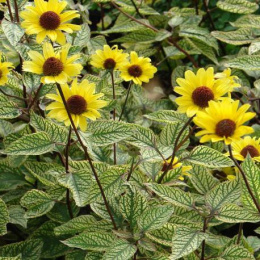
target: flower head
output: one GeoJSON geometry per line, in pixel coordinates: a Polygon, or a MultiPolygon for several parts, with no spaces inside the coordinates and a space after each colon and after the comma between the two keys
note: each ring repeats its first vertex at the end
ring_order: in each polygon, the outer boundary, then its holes
{"type": "Polygon", "coordinates": [[[249,154],[253,160],[260,162],[260,138],[256,139],[256,137],[245,136],[244,138],[234,142],[231,145],[234,157],[238,160],[243,161],[247,156],[249,154]]]}
{"type": "Polygon", "coordinates": [[[250,108],[250,104],[246,104],[239,107],[239,101],[234,101],[229,98],[223,98],[222,101],[209,101],[209,106],[203,111],[199,111],[194,119],[195,124],[203,129],[197,133],[196,136],[202,136],[200,140],[203,143],[209,141],[215,142],[223,140],[228,146],[232,141],[239,140],[241,136],[249,134],[253,132],[253,128],[248,126],[244,126],[243,124],[254,117],[256,113],[249,112],[245,112],[250,108]]]}
{"type": "Polygon", "coordinates": [[[0,86],[1,86],[5,85],[8,80],[8,75],[10,71],[11,68],[14,68],[13,64],[10,62],[1,62],[1,59],[0,62],[0,86]]]}
{"type": "MultiPolygon", "coordinates": [[[[107,105],[107,102],[103,100],[98,99],[104,95],[101,93],[95,94],[95,83],[90,83],[86,80],[84,80],[78,84],[76,79],[74,79],[70,88],[67,84],[61,85],[62,90],[66,100],[69,111],[72,117],[74,123],[77,128],[79,126],[82,131],[85,131],[87,127],[87,123],[86,119],[88,118],[92,120],[95,120],[101,116],[97,110],[107,105]]],[[[61,96],[57,90],[57,94],[47,94],[46,97],[51,99],[55,101],[46,107],[46,110],[51,110],[48,114],[48,116],[62,122],[67,126],[71,125],[66,109],[64,105],[61,96]]]]}
{"type": "MultiPolygon", "coordinates": [[[[172,169],[176,169],[181,167],[181,172],[182,172],[178,179],[180,180],[184,180],[184,176],[189,176],[191,175],[187,172],[193,168],[190,166],[185,166],[180,162],[178,161],[178,157],[174,157],[174,159],[172,163],[172,165],[170,169],[170,170],[172,169]]],[[[166,160],[167,164],[165,162],[162,168],[162,171],[165,171],[168,167],[169,163],[170,164],[172,157],[170,157],[170,158],[166,160]]]]}
{"type": "Polygon", "coordinates": [[[228,84],[229,80],[225,79],[217,80],[214,77],[214,69],[211,67],[206,70],[202,68],[198,70],[196,74],[189,70],[185,72],[185,78],[179,78],[176,80],[179,86],[175,87],[174,90],[177,93],[181,95],[181,97],[176,98],[176,102],[179,106],[178,110],[182,113],[186,113],[190,117],[194,115],[199,111],[201,111],[208,107],[209,101],[214,100],[219,100],[223,96],[229,92],[233,90],[233,86],[228,84]]]}
{"type": "Polygon", "coordinates": [[[116,47],[116,45],[111,48],[107,45],[105,45],[103,49],[104,50],[97,50],[96,53],[91,56],[91,65],[97,68],[99,68],[109,70],[116,70],[118,69],[127,63],[127,59],[128,55],[129,54],[123,53],[123,50],[119,50],[117,45],[116,47]]]}
{"type": "Polygon", "coordinates": [[[232,76],[231,74],[231,70],[232,69],[228,68],[226,69],[221,73],[216,73],[215,76],[216,79],[220,79],[217,82],[217,84],[221,84],[224,80],[224,83],[229,85],[231,90],[229,91],[233,91],[234,88],[241,87],[241,85],[235,81],[237,80],[235,79],[239,79],[238,78],[237,76],[232,76]]]}
{"type": "Polygon", "coordinates": [[[37,34],[36,39],[37,43],[41,43],[45,38],[46,36],[54,42],[57,42],[63,46],[66,42],[66,38],[62,31],[70,33],[74,31],[80,30],[80,26],[67,23],[68,21],[80,16],[76,11],[72,10],[64,12],[63,11],[67,4],[67,1],[50,0],[47,2],[43,0],[35,0],[34,2],[35,6],[30,6],[26,7],[26,11],[21,11],[20,15],[24,20],[21,25],[25,30],[28,35],[37,34]]]}
{"type": "Polygon", "coordinates": [[[150,79],[153,78],[154,74],[158,70],[152,64],[151,66],[151,61],[149,58],[139,57],[138,56],[136,52],[132,51],[130,54],[130,59],[132,60],[125,65],[120,68],[121,73],[121,77],[126,81],[131,81],[132,79],[134,83],[137,84],[141,85],[143,81],[144,82],[148,83],[150,79]]]}
{"type": "Polygon", "coordinates": [[[64,84],[68,82],[71,78],[78,75],[82,69],[82,65],[72,63],[81,57],[78,55],[74,55],[68,58],[68,52],[70,48],[69,44],[62,46],[61,50],[55,53],[53,48],[50,43],[44,43],[43,48],[43,55],[38,52],[34,51],[30,51],[28,54],[32,61],[25,61],[23,65],[23,70],[37,74],[42,75],[41,82],[46,84],[50,83],[54,83],[56,82],[60,84],[64,84]]]}

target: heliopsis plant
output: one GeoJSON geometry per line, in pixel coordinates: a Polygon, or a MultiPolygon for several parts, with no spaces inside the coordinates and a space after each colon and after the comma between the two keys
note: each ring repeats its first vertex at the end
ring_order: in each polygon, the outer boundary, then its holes
{"type": "Polygon", "coordinates": [[[123,50],[118,49],[118,45],[114,45],[111,49],[108,45],[104,45],[103,50],[97,50],[96,53],[91,56],[91,60],[90,64],[95,67],[98,68],[108,70],[117,70],[126,64],[128,55],[127,53],[123,53],[123,50]]]}
{"type": "Polygon", "coordinates": [[[185,78],[179,78],[175,81],[180,85],[174,88],[174,91],[182,96],[176,98],[176,102],[178,105],[178,110],[182,113],[186,113],[190,117],[195,115],[198,111],[202,111],[209,106],[209,101],[213,100],[217,101],[227,93],[232,91],[234,87],[234,83],[229,79],[223,77],[219,80],[215,78],[213,66],[205,70],[202,68],[198,70],[196,74],[189,70],[185,72],[185,78]]]}
{"type": "Polygon", "coordinates": [[[234,142],[233,141],[231,145],[232,149],[232,152],[234,156],[237,160],[244,161],[248,154],[254,160],[260,162],[260,138],[253,137],[249,136],[247,136],[243,138],[234,142]]]}
{"type": "Polygon", "coordinates": [[[67,56],[70,48],[69,44],[62,46],[62,48],[56,52],[50,43],[44,43],[43,48],[43,54],[36,51],[30,51],[28,54],[32,61],[25,61],[23,64],[23,70],[29,72],[41,75],[41,82],[45,84],[54,83],[64,84],[68,82],[71,78],[75,77],[80,73],[83,68],[81,64],[73,63],[80,58],[80,54],[75,54],[71,56],[67,56]]]}
{"type": "Polygon", "coordinates": [[[193,120],[196,125],[202,129],[195,136],[202,136],[199,141],[203,143],[209,141],[216,142],[224,140],[225,144],[230,144],[234,141],[239,140],[242,136],[250,134],[253,132],[253,128],[249,126],[243,125],[251,119],[255,117],[256,113],[246,111],[250,108],[250,104],[246,104],[239,107],[239,101],[234,101],[229,98],[225,98],[218,102],[214,101],[209,101],[208,107],[203,111],[197,112],[197,113],[193,120]]]}
{"type": "MultiPolygon", "coordinates": [[[[13,64],[10,62],[5,62],[7,61],[1,62],[1,59],[0,61],[0,86],[1,86],[5,85],[8,80],[8,74],[10,73],[10,69],[14,68],[13,64]]],[[[1,57],[1,53],[0,55],[1,57]]]]}
{"type": "Polygon", "coordinates": [[[139,0],[94,1],[42,0],[7,0],[0,7],[1,12],[0,49],[1,54],[0,71],[0,260],[64,260],[260,260],[259,224],[260,220],[260,107],[259,30],[260,12],[259,1],[247,0],[193,1],[139,0]]]}
{"type": "Polygon", "coordinates": [[[71,20],[80,16],[76,10],[72,10],[63,12],[67,5],[67,1],[50,0],[47,2],[43,0],[34,0],[34,6],[27,6],[25,11],[21,11],[20,15],[24,20],[21,24],[24,29],[28,35],[36,35],[36,41],[40,44],[47,37],[52,41],[64,45],[66,42],[66,38],[63,32],[74,33],[72,32],[80,30],[80,26],[78,25],[67,23],[71,20]]]}
{"type": "Polygon", "coordinates": [[[139,58],[137,53],[133,51],[130,54],[130,62],[124,65],[120,68],[121,73],[121,77],[126,81],[131,81],[131,80],[136,84],[141,85],[143,81],[144,82],[149,82],[149,81],[154,75],[157,71],[156,67],[151,64],[151,60],[148,58],[140,57],[139,58]]]}
{"type": "MultiPolygon", "coordinates": [[[[95,83],[90,83],[86,80],[84,80],[78,84],[76,79],[74,79],[70,87],[66,84],[61,86],[66,102],[69,111],[68,111],[71,115],[74,123],[76,127],[80,127],[81,131],[86,131],[87,127],[87,118],[91,120],[95,120],[101,116],[98,110],[102,108],[108,104],[105,100],[100,100],[104,93],[99,93],[95,94],[95,83]]],[[[48,114],[49,117],[58,120],[56,121],[64,122],[65,126],[70,126],[71,124],[69,117],[64,104],[60,95],[57,90],[57,94],[49,94],[45,96],[48,98],[54,100],[54,101],[46,107],[46,110],[51,110],[48,114]]]]}

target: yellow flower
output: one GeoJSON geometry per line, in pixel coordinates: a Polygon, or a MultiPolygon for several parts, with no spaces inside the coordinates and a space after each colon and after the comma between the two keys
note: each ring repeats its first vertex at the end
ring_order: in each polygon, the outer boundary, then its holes
{"type": "Polygon", "coordinates": [[[5,0],[0,0],[0,3],[5,3],[7,1],[5,0]]]}
{"type": "Polygon", "coordinates": [[[14,68],[13,64],[10,62],[1,62],[1,59],[0,62],[0,86],[6,85],[5,84],[8,80],[8,75],[10,71],[11,68],[14,68]]]}
{"type": "Polygon", "coordinates": [[[50,41],[57,42],[62,45],[66,44],[66,39],[64,34],[61,32],[64,31],[70,33],[74,31],[80,30],[80,26],[67,23],[68,21],[80,16],[75,10],[67,11],[62,13],[67,4],[67,1],[50,0],[47,2],[43,0],[34,0],[35,6],[26,6],[27,11],[23,11],[19,14],[24,20],[21,25],[25,30],[28,35],[36,34],[37,35],[36,39],[37,43],[41,43],[46,36],[52,40],[50,41]]]}
{"type": "MultiPolygon", "coordinates": [[[[69,111],[71,114],[74,123],[77,128],[79,126],[82,131],[85,131],[87,127],[87,123],[86,119],[88,118],[92,120],[95,120],[101,116],[97,110],[107,105],[107,102],[103,100],[98,99],[104,95],[101,93],[95,94],[95,83],[90,83],[86,80],[84,80],[78,84],[76,79],[74,79],[70,88],[67,84],[61,85],[62,90],[66,100],[69,111]]],[[[60,95],[57,90],[57,94],[47,94],[46,97],[56,101],[54,101],[46,107],[46,110],[51,110],[48,114],[48,116],[62,122],[67,126],[71,125],[68,115],[60,95]]]]}
{"type": "Polygon", "coordinates": [[[120,68],[121,73],[121,77],[126,81],[131,81],[132,79],[134,83],[137,84],[141,85],[143,81],[144,82],[148,83],[150,79],[155,75],[153,74],[157,72],[157,68],[152,65],[151,66],[151,61],[149,58],[139,57],[138,56],[136,52],[132,51],[130,54],[130,59],[132,60],[125,65],[120,68]]]}
{"type": "Polygon", "coordinates": [[[220,79],[218,81],[219,84],[224,81],[224,83],[229,85],[232,92],[234,88],[241,87],[241,85],[234,80],[238,79],[238,77],[236,76],[231,76],[231,70],[232,69],[228,68],[226,69],[221,73],[216,73],[215,76],[216,79],[220,79]],[[228,84],[227,82],[228,79],[228,84]]]}
{"type": "Polygon", "coordinates": [[[242,161],[246,158],[247,154],[249,154],[253,160],[260,162],[260,138],[256,139],[256,137],[253,138],[249,136],[247,136],[243,139],[241,139],[232,143],[231,145],[233,154],[236,159],[242,161]]]}
{"type": "Polygon", "coordinates": [[[91,60],[90,64],[95,67],[98,68],[110,70],[116,70],[118,69],[127,63],[127,59],[128,55],[129,54],[123,53],[122,54],[123,50],[119,50],[117,45],[116,47],[116,45],[111,48],[107,45],[105,45],[103,49],[104,50],[97,50],[96,53],[91,56],[91,60]]]}
{"type": "Polygon", "coordinates": [[[238,169],[235,167],[226,167],[224,168],[223,168],[219,170],[213,170],[212,172],[213,176],[221,180],[222,181],[228,180],[231,181],[235,179],[236,179],[236,173],[238,169]]]}
{"type": "Polygon", "coordinates": [[[68,82],[71,78],[78,75],[82,69],[82,65],[78,64],[74,64],[73,62],[80,58],[79,54],[68,57],[68,52],[70,48],[69,44],[62,46],[61,50],[55,53],[53,48],[50,43],[43,43],[43,55],[38,52],[34,51],[30,51],[28,54],[32,61],[25,61],[23,64],[23,70],[29,72],[37,74],[42,75],[41,82],[46,84],[50,83],[54,83],[56,82],[60,84],[64,84],[68,82]]]}
{"type": "Polygon", "coordinates": [[[180,85],[174,88],[174,90],[177,93],[181,95],[181,97],[176,98],[175,102],[179,105],[178,110],[182,113],[187,113],[188,116],[191,117],[199,111],[203,111],[207,107],[210,100],[218,100],[234,88],[230,85],[226,83],[230,82],[226,79],[216,80],[214,77],[214,69],[211,67],[206,70],[202,68],[197,71],[196,75],[191,71],[189,70],[185,72],[185,78],[179,78],[175,81],[180,85]]]}
{"type": "Polygon", "coordinates": [[[253,132],[253,128],[248,126],[244,126],[243,124],[254,117],[256,113],[249,112],[245,112],[250,108],[250,104],[245,104],[239,108],[239,101],[234,101],[229,98],[223,98],[222,101],[209,101],[209,106],[203,111],[198,112],[194,120],[196,125],[203,129],[196,134],[196,136],[202,136],[200,140],[203,143],[211,140],[213,142],[224,140],[225,144],[229,145],[232,141],[239,140],[241,136],[247,135],[253,132]]]}
{"type": "MultiPolygon", "coordinates": [[[[182,163],[178,162],[178,157],[174,157],[174,159],[172,163],[172,167],[171,165],[170,171],[172,169],[176,169],[181,167],[181,170],[182,172],[178,179],[180,180],[184,180],[184,176],[189,176],[191,175],[187,172],[193,168],[190,166],[184,166],[182,163]]],[[[171,161],[172,156],[171,158],[170,156],[170,158],[166,160],[167,164],[165,163],[162,168],[163,173],[167,168],[171,161]]]]}

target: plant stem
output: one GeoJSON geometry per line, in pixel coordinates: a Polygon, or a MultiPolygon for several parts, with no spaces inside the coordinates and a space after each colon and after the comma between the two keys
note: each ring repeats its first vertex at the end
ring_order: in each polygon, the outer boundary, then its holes
{"type": "Polygon", "coordinates": [[[0,92],[4,94],[5,96],[17,99],[23,101],[25,101],[25,99],[17,96],[8,94],[6,93],[1,89],[0,88],[0,92]]]}
{"type": "Polygon", "coordinates": [[[134,156],[132,159],[130,170],[129,172],[126,180],[129,181],[131,177],[134,167],[134,156]]]}
{"type": "Polygon", "coordinates": [[[194,3],[196,15],[200,14],[199,13],[198,4],[198,0],[194,0],[194,3]]]}
{"type": "MultiPolygon", "coordinates": [[[[112,1],[109,2],[116,8],[116,9],[129,18],[134,21],[154,31],[154,32],[158,32],[160,31],[156,28],[139,20],[125,12],[120,8],[112,1]]],[[[167,41],[167,43],[174,46],[180,51],[185,54],[186,57],[192,62],[193,66],[197,68],[199,67],[197,63],[189,53],[179,46],[171,36],[170,37],[167,41]]]]}
{"type": "MultiPolygon", "coordinates": [[[[116,100],[115,84],[114,81],[114,73],[112,69],[110,72],[112,85],[113,97],[114,103],[116,100]]],[[[113,146],[114,161],[114,165],[118,164],[117,163],[116,152],[116,143],[114,143],[113,146]]],[[[115,122],[116,116],[116,110],[114,107],[113,112],[113,119],[115,122]]]]}
{"type": "Polygon", "coordinates": [[[130,91],[132,86],[132,82],[129,83],[131,84],[129,84],[126,96],[125,103],[124,101],[123,107],[121,113],[119,117],[119,121],[120,121],[124,113],[128,99],[130,91]]]}
{"type": "Polygon", "coordinates": [[[243,223],[240,223],[239,226],[238,236],[236,244],[239,244],[242,236],[243,230],[243,223]]]}
{"type": "Polygon", "coordinates": [[[43,83],[41,83],[37,90],[33,100],[32,101],[29,105],[28,108],[28,112],[34,104],[38,97],[40,91],[43,85],[43,83]]]}
{"type": "Polygon", "coordinates": [[[161,183],[163,179],[166,175],[172,166],[174,159],[175,155],[179,148],[178,143],[181,137],[181,136],[185,130],[189,125],[192,121],[194,117],[195,116],[193,116],[188,119],[188,120],[184,125],[178,134],[174,143],[173,153],[172,154],[170,163],[169,163],[167,168],[166,169],[160,177],[158,181],[158,183],[161,183]]]}
{"type": "Polygon", "coordinates": [[[114,228],[117,229],[117,227],[114,219],[112,214],[107,200],[103,189],[97,173],[95,169],[89,154],[87,148],[84,144],[75,125],[68,108],[67,103],[65,98],[61,87],[60,84],[57,84],[57,86],[59,93],[61,97],[67,113],[71,124],[74,131],[81,146],[84,151],[85,157],[85,159],[87,159],[90,165],[92,171],[94,175],[96,181],[99,187],[104,203],[111,220],[114,228]]]}
{"type": "Polygon", "coordinates": [[[18,5],[17,4],[17,0],[14,0],[15,12],[16,18],[16,22],[19,23],[20,23],[19,12],[18,5]]]}
{"type": "Polygon", "coordinates": [[[11,1],[7,0],[7,4],[10,17],[12,23],[14,21],[11,8],[10,3],[10,2],[11,1]]]}
{"type": "Polygon", "coordinates": [[[135,9],[137,14],[142,18],[144,18],[142,14],[140,12],[134,1],[135,0],[130,0],[133,5],[135,9]]]}
{"type": "Polygon", "coordinates": [[[247,189],[257,209],[260,214],[260,206],[251,189],[247,179],[246,176],[246,175],[244,171],[238,162],[234,157],[232,151],[231,145],[228,145],[228,149],[229,151],[230,157],[233,161],[239,170],[242,176],[245,183],[247,189]]]}
{"type": "MultiPolygon", "coordinates": [[[[65,166],[66,174],[69,174],[69,149],[71,141],[71,127],[69,127],[69,132],[68,137],[67,144],[65,148],[65,166]]],[[[66,202],[69,214],[71,219],[73,219],[73,212],[71,207],[70,198],[70,192],[68,188],[67,187],[66,196],[66,202]]]]}
{"type": "MultiPolygon", "coordinates": [[[[202,245],[201,256],[200,260],[204,260],[205,258],[205,240],[203,240],[202,245]]],[[[208,220],[207,218],[204,219],[203,230],[201,230],[205,233],[207,228],[208,220]]]]}

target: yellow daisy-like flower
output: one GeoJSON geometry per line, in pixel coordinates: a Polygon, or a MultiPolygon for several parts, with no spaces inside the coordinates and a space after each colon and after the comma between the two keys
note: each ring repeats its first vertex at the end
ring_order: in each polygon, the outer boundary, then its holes
{"type": "Polygon", "coordinates": [[[253,160],[260,162],[260,138],[256,139],[256,137],[253,137],[247,136],[243,139],[241,139],[232,143],[231,145],[233,154],[236,159],[242,161],[246,158],[247,154],[249,154],[253,160]]]}
{"type": "Polygon", "coordinates": [[[117,45],[116,45],[111,48],[107,45],[105,45],[103,49],[104,50],[97,50],[96,53],[91,56],[91,60],[90,64],[95,67],[98,68],[109,70],[117,70],[128,62],[127,59],[128,55],[127,53],[123,53],[122,54],[123,50],[119,50],[117,45]]]}
{"type": "Polygon", "coordinates": [[[54,42],[57,42],[63,46],[66,42],[66,38],[62,31],[70,33],[74,31],[80,30],[81,26],[67,23],[68,21],[80,16],[76,11],[72,10],[61,13],[67,5],[67,1],[50,0],[47,2],[43,0],[35,0],[34,2],[35,6],[26,6],[27,11],[23,11],[19,14],[24,20],[21,25],[25,30],[28,35],[36,34],[36,41],[40,44],[44,40],[46,36],[54,42]]]}
{"type": "Polygon", "coordinates": [[[130,59],[132,60],[125,65],[120,68],[121,73],[121,77],[126,81],[131,81],[132,79],[134,83],[137,84],[141,85],[143,81],[144,82],[148,83],[150,79],[153,78],[154,74],[157,72],[157,68],[152,65],[151,62],[150,58],[138,57],[137,53],[133,51],[130,54],[130,59]]]}
{"type": "Polygon", "coordinates": [[[23,64],[23,70],[29,72],[37,74],[42,75],[41,82],[46,84],[51,83],[55,83],[64,84],[68,82],[73,77],[77,76],[83,68],[81,64],[74,64],[74,60],[75,61],[80,58],[79,54],[68,57],[68,53],[70,48],[69,44],[62,46],[61,50],[55,53],[53,48],[50,43],[44,43],[43,48],[43,55],[38,52],[34,51],[30,51],[28,54],[32,61],[25,61],[23,64]]]}
{"type": "Polygon", "coordinates": [[[220,170],[216,170],[212,171],[213,176],[221,180],[221,181],[225,181],[227,180],[231,181],[235,179],[236,179],[236,174],[237,168],[235,167],[225,167],[220,170]]]}
{"type": "Polygon", "coordinates": [[[8,80],[8,75],[10,71],[11,68],[14,68],[13,64],[10,62],[1,62],[1,59],[0,62],[0,86],[1,86],[5,85],[8,80]]]}
{"type": "Polygon", "coordinates": [[[214,70],[212,66],[206,70],[202,68],[198,70],[196,74],[189,70],[185,72],[185,78],[179,78],[175,81],[180,85],[174,88],[174,90],[177,93],[181,95],[181,97],[176,98],[175,102],[179,105],[178,110],[182,113],[186,113],[190,118],[194,115],[199,111],[204,110],[208,105],[209,101],[214,100],[219,100],[223,96],[234,89],[232,86],[228,84],[229,80],[226,79],[216,80],[214,74],[214,70]]]}
{"type": "MultiPolygon", "coordinates": [[[[95,120],[101,116],[97,110],[107,105],[107,102],[103,100],[98,99],[104,95],[101,93],[95,94],[95,83],[90,83],[86,80],[84,80],[78,84],[76,79],[74,79],[70,88],[67,84],[61,85],[62,90],[67,103],[68,108],[71,115],[74,123],[77,128],[79,126],[82,131],[85,131],[87,127],[87,123],[86,119],[88,118],[92,120],[95,120]]],[[[57,94],[47,94],[46,97],[56,101],[47,106],[45,110],[51,110],[48,114],[48,116],[62,122],[67,126],[71,125],[68,115],[61,97],[57,89],[57,94]]]]}
{"type": "MultiPolygon", "coordinates": [[[[181,167],[181,170],[182,172],[178,179],[183,181],[184,180],[184,176],[189,176],[191,175],[187,172],[193,168],[190,166],[184,166],[182,163],[178,162],[178,157],[174,157],[174,159],[172,163],[172,165],[170,169],[170,170],[172,169],[176,169],[181,167]]],[[[166,163],[163,165],[162,170],[163,172],[167,169],[169,164],[170,164],[172,156],[171,158],[170,156],[170,158],[166,160],[167,164],[166,163]]]]}
{"type": "Polygon", "coordinates": [[[246,104],[239,107],[239,101],[234,101],[229,98],[223,98],[222,101],[209,101],[209,106],[203,111],[198,112],[194,119],[194,123],[198,126],[203,129],[196,134],[196,136],[202,136],[200,140],[203,143],[211,140],[213,142],[224,140],[225,144],[229,145],[232,141],[239,140],[241,136],[249,134],[253,132],[253,128],[248,126],[244,126],[243,124],[254,117],[256,113],[249,112],[245,112],[250,108],[250,104],[246,104]]]}
{"type": "Polygon", "coordinates": [[[232,76],[231,74],[231,70],[232,69],[228,68],[226,69],[221,73],[216,73],[215,76],[216,79],[219,79],[218,83],[221,84],[222,81],[224,81],[224,83],[229,85],[232,90],[231,90],[232,92],[234,88],[235,88],[241,87],[241,85],[235,81],[239,78],[236,76],[232,76]],[[227,80],[229,81],[227,84],[227,80]]]}

